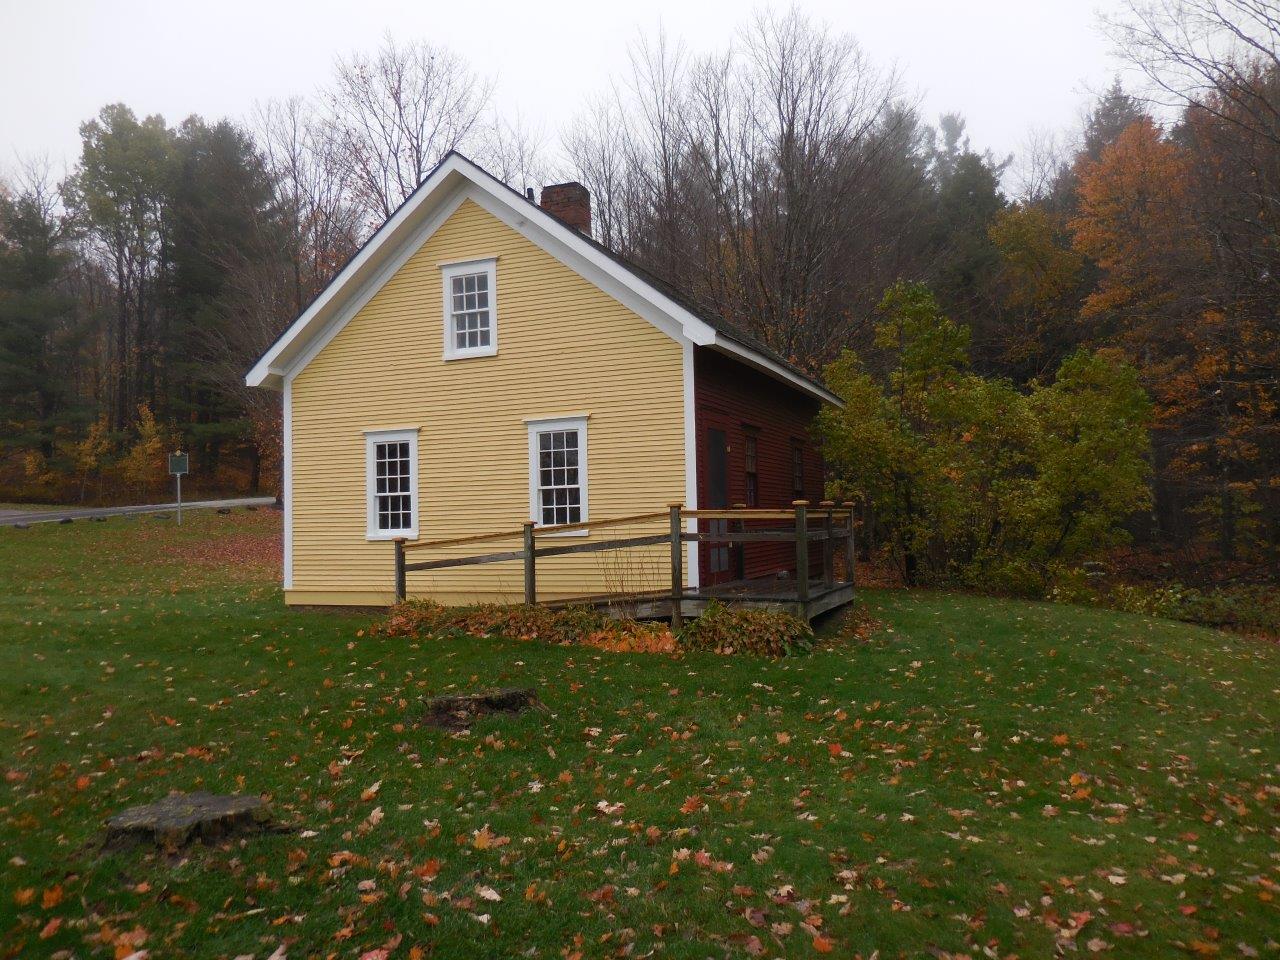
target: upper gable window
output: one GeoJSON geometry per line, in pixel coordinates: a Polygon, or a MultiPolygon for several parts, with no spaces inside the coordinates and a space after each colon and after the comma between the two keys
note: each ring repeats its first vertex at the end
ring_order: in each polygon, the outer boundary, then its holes
{"type": "Polygon", "coordinates": [[[486,259],[443,265],[444,334],[444,358],[449,359],[494,355],[497,351],[496,269],[496,259],[486,259]]]}

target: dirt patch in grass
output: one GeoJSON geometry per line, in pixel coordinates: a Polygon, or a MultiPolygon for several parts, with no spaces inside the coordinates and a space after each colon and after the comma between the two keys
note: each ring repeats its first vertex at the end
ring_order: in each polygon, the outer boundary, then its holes
{"type": "Polygon", "coordinates": [[[532,688],[510,688],[465,695],[452,695],[436,697],[426,701],[420,725],[450,730],[461,730],[470,727],[477,718],[497,714],[514,715],[532,709],[544,709],[532,688]]]}

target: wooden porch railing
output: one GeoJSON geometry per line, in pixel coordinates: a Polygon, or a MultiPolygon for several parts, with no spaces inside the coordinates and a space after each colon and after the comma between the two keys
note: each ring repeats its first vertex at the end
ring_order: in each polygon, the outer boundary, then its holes
{"type": "Polygon", "coordinates": [[[523,563],[524,603],[537,604],[537,558],[589,553],[670,543],[671,584],[669,592],[672,629],[682,627],[682,599],[709,599],[704,595],[685,592],[682,544],[696,542],[739,544],[766,542],[794,542],[797,600],[804,605],[809,599],[810,543],[821,544],[823,584],[833,587],[836,545],[844,541],[848,580],[852,583],[855,551],[855,518],[853,502],[821,501],[813,511],[808,501],[796,500],[790,510],[736,507],[731,509],[687,510],[680,503],[670,504],[667,510],[570,524],[538,526],[529,520],[518,530],[410,543],[405,538],[394,539],[395,595],[398,602],[407,598],[407,573],[519,560],[523,563]],[[564,545],[538,546],[538,539],[581,530],[597,530],[655,521],[666,518],[666,532],[564,545]],[[409,552],[518,539],[521,548],[444,559],[409,562],[409,552]],[[685,531],[685,520],[733,520],[734,526],[722,531],[685,531]],[[749,521],[790,521],[790,526],[771,529],[746,529],[749,521]],[[822,525],[814,530],[810,524],[816,515],[822,525]]]}

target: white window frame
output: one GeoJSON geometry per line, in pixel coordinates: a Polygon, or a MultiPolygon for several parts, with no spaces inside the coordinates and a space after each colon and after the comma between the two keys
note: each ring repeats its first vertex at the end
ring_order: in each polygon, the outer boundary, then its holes
{"type": "MultiPolygon", "coordinates": [[[[529,473],[529,516],[537,528],[545,526],[541,521],[541,508],[539,496],[539,462],[538,435],[547,432],[576,430],[578,434],[579,456],[580,522],[585,523],[589,520],[588,469],[588,414],[547,418],[530,418],[525,421],[528,427],[529,473]]],[[[551,536],[588,536],[589,530],[585,527],[579,530],[562,532],[551,536]]]]}
{"type": "Polygon", "coordinates": [[[498,324],[496,271],[497,257],[440,264],[442,276],[443,326],[443,357],[445,361],[495,355],[498,351],[498,324]],[[456,276],[487,273],[489,304],[490,343],[486,346],[470,348],[457,348],[452,305],[452,281],[456,276]]]}
{"type": "Polygon", "coordinates": [[[419,536],[419,495],[418,444],[419,427],[365,431],[366,473],[366,501],[367,541],[386,541],[400,538],[415,539],[419,536]],[[410,492],[410,512],[411,526],[406,529],[384,530],[378,527],[375,444],[389,442],[409,442],[410,492]]]}

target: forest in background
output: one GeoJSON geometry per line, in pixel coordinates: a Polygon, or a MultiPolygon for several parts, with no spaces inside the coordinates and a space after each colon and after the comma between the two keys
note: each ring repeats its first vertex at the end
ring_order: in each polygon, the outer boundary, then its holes
{"type": "Polygon", "coordinates": [[[1275,568],[1280,532],[1280,14],[1252,0],[1139,0],[1104,28],[1133,69],[1087,104],[1079,129],[1031,132],[1025,149],[1006,159],[971,145],[959,113],[928,122],[898,75],[879,67],[856,44],[797,13],[759,13],[717,54],[696,58],[662,35],[637,44],[629,67],[552,142],[491,109],[492,84],[439,44],[388,39],[377,53],[339,60],[329,85],[312,97],[262,104],[248,120],[142,117],[116,103],[81,125],[82,155],[66,177],[28,160],[0,185],[0,500],[102,501],[152,497],[165,488],[163,452],[188,449],[200,492],[275,491],[279,474],[279,394],[244,387],[243,373],[447,151],[458,148],[517,189],[572,178],[591,189],[596,237],[816,374],[849,350],[885,377],[895,360],[877,347],[878,304],[901,279],[927,285],[941,313],[968,330],[965,362],[975,375],[1029,392],[1046,386],[1079,350],[1108,352],[1132,367],[1150,400],[1150,505],[1128,521],[1140,541],[1275,568]]]}

